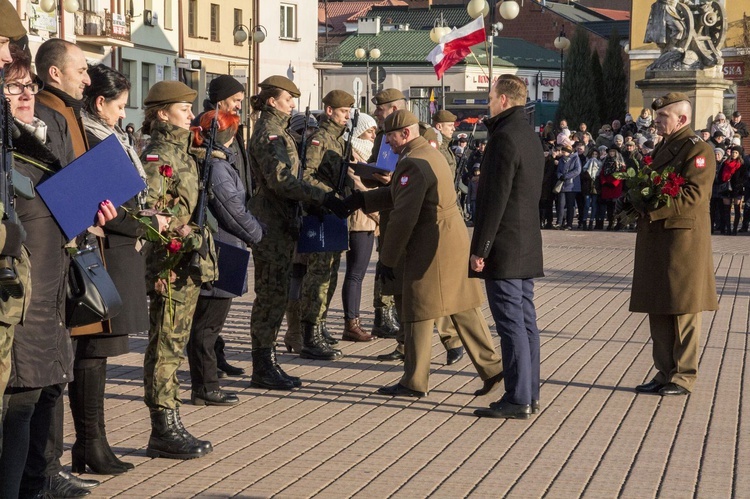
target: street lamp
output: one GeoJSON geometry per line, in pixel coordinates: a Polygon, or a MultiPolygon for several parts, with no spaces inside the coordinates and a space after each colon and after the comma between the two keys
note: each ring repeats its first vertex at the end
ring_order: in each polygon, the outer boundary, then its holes
{"type": "MultiPolygon", "coordinates": [[[[488,68],[489,88],[492,89],[493,81],[494,45],[494,37],[499,35],[503,28],[503,23],[495,21],[495,11],[499,10],[500,16],[508,21],[516,18],[520,11],[520,6],[516,0],[501,0],[498,9],[496,0],[471,0],[467,6],[467,11],[470,17],[474,19],[480,16],[486,17],[489,14],[490,31],[487,40],[489,46],[488,55],[488,68]]],[[[521,7],[523,4],[523,0],[521,0],[521,7]]]]}
{"type": "MultiPolygon", "coordinates": [[[[58,5],[56,0],[41,0],[39,4],[41,10],[48,13],[51,13],[55,11],[58,5]]],[[[62,7],[66,12],[70,13],[74,13],[78,11],[79,7],[79,2],[76,0],[62,0],[62,7]]]]}
{"type": "MultiPolygon", "coordinates": [[[[438,44],[441,38],[451,32],[451,28],[446,26],[445,23],[443,14],[441,11],[440,17],[433,22],[433,27],[430,32],[430,38],[434,43],[438,44]]],[[[445,109],[445,93],[444,74],[440,77],[441,83],[441,109],[445,109]]]]}
{"type": "Polygon", "coordinates": [[[252,82],[253,62],[252,55],[253,45],[257,43],[262,43],[265,39],[267,35],[267,31],[265,27],[261,25],[255,25],[252,29],[242,23],[234,27],[233,37],[236,44],[241,44],[248,40],[248,53],[247,86],[245,99],[246,127],[247,138],[249,139],[251,132],[251,121],[250,98],[253,87],[252,82]]]}
{"type": "Polygon", "coordinates": [[[563,73],[564,63],[564,51],[568,49],[570,45],[569,39],[565,37],[564,24],[558,37],[554,41],[554,47],[560,50],[560,79],[559,83],[560,93],[560,100],[562,96],[563,73]]]}
{"type": "MultiPolygon", "coordinates": [[[[366,59],[366,76],[365,80],[366,84],[366,106],[369,106],[370,98],[370,86],[369,81],[370,59],[378,59],[381,55],[381,51],[376,47],[370,47],[369,41],[366,48],[362,47],[358,47],[355,51],[354,54],[357,59],[366,59]]],[[[376,76],[375,80],[379,85],[378,79],[376,76]]]]}

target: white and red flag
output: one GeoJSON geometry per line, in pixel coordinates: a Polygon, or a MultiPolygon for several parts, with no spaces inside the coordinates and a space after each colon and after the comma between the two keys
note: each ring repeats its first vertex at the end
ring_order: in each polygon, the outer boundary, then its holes
{"type": "Polygon", "coordinates": [[[440,39],[440,43],[430,52],[427,58],[433,65],[439,80],[445,71],[465,58],[471,52],[470,47],[485,41],[485,35],[484,18],[480,16],[468,24],[447,34],[440,39]]]}

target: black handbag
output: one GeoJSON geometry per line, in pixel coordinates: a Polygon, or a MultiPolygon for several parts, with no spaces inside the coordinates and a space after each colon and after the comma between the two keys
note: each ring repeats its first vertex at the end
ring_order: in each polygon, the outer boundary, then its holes
{"type": "Polygon", "coordinates": [[[68,327],[75,327],[107,321],[118,314],[122,308],[122,300],[113,282],[104,265],[97,244],[88,244],[83,248],[71,255],[71,262],[68,283],[66,309],[66,322],[68,327]]]}

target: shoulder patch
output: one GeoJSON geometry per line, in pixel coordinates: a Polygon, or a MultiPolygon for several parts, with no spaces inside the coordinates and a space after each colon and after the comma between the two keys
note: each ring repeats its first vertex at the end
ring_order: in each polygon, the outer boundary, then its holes
{"type": "Polygon", "coordinates": [[[404,175],[400,178],[399,182],[401,186],[405,186],[408,185],[409,180],[409,176],[408,175],[404,175]]]}
{"type": "Polygon", "coordinates": [[[314,146],[318,146],[320,145],[320,141],[312,138],[311,143],[314,146]]]}
{"type": "Polygon", "coordinates": [[[695,167],[698,168],[705,168],[706,164],[706,158],[703,156],[697,156],[695,159],[695,167]]]}
{"type": "Polygon", "coordinates": [[[429,143],[432,147],[438,149],[436,148],[440,148],[439,147],[436,141],[429,141],[429,143]]]}
{"type": "Polygon", "coordinates": [[[159,161],[159,155],[155,154],[147,154],[146,157],[146,161],[149,162],[155,162],[159,161]]]}
{"type": "Polygon", "coordinates": [[[698,136],[697,135],[689,138],[693,144],[697,144],[700,140],[701,141],[703,140],[698,136]]]}
{"type": "Polygon", "coordinates": [[[269,135],[268,137],[269,141],[274,141],[278,139],[278,135],[269,135]]]}

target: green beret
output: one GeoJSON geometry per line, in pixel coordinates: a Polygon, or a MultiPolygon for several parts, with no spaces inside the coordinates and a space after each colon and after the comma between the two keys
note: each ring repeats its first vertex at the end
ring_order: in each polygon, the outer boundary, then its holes
{"type": "Polygon", "coordinates": [[[388,88],[390,89],[385,89],[378,93],[371,99],[373,104],[378,105],[386,104],[392,102],[399,100],[407,100],[403,93],[399,90],[394,88],[388,88]]]}
{"type": "Polygon", "coordinates": [[[0,36],[6,37],[12,40],[17,40],[26,35],[26,31],[22,24],[18,13],[9,0],[0,0],[0,36]]]}
{"type": "Polygon", "coordinates": [[[437,112],[432,116],[432,123],[439,123],[454,122],[457,120],[457,116],[449,111],[445,110],[441,110],[437,112]]]}
{"type": "Polygon", "coordinates": [[[344,107],[349,108],[353,106],[355,101],[353,96],[346,92],[342,90],[333,90],[324,96],[322,100],[325,105],[334,108],[342,108],[344,107]]]}
{"type": "Polygon", "coordinates": [[[413,125],[419,124],[419,120],[414,114],[407,110],[397,110],[388,116],[385,121],[384,128],[385,133],[391,132],[397,130],[413,125]]]}
{"type": "Polygon", "coordinates": [[[285,90],[291,94],[295,98],[301,95],[299,88],[288,78],[279,75],[275,75],[267,78],[260,83],[259,87],[264,90],[271,88],[276,88],[285,90]]]}
{"type": "Polygon", "coordinates": [[[193,103],[197,96],[197,92],[183,83],[178,81],[170,80],[172,81],[162,81],[158,82],[151,87],[144,102],[144,107],[150,107],[176,103],[193,103]]]}
{"type": "Polygon", "coordinates": [[[657,110],[677,102],[686,101],[690,100],[688,96],[684,93],[680,92],[670,92],[664,96],[657,99],[653,101],[651,105],[652,109],[657,110]]]}

